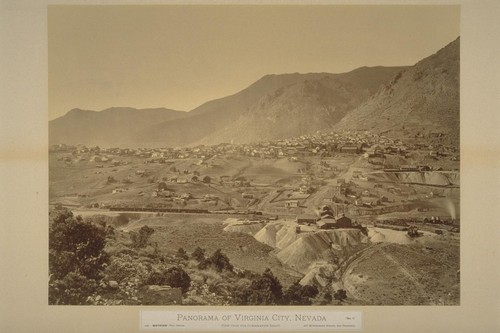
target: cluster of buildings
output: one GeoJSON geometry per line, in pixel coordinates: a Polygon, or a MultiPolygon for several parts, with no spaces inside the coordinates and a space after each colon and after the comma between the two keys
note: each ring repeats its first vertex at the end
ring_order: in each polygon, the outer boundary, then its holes
{"type": "MultiPolygon", "coordinates": [[[[171,159],[182,159],[195,158],[203,161],[219,155],[226,156],[247,156],[261,158],[287,158],[294,159],[307,156],[320,156],[327,157],[337,153],[356,154],[364,154],[366,158],[382,158],[387,154],[398,154],[406,157],[412,150],[428,150],[429,156],[437,158],[441,156],[450,156],[455,160],[459,160],[458,147],[450,146],[436,146],[430,143],[424,143],[415,139],[405,143],[402,139],[392,138],[368,132],[345,131],[338,133],[330,133],[318,132],[314,134],[285,139],[249,144],[238,144],[222,143],[217,145],[176,148],[111,148],[89,147],[82,145],[73,146],[61,144],[50,146],[50,152],[68,152],[74,155],[93,154],[100,157],[102,162],[108,162],[110,157],[104,155],[123,156],[132,156],[150,159],[150,163],[165,163],[171,159]]],[[[100,160],[95,156],[94,161],[100,160]]]]}
{"type": "Polygon", "coordinates": [[[362,229],[363,232],[367,232],[366,228],[363,227],[355,221],[345,215],[345,211],[338,207],[332,209],[332,207],[328,205],[323,205],[319,210],[317,214],[302,214],[297,216],[296,219],[297,226],[296,229],[297,232],[301,232],[301,227],[307,225],[308,227],[312,226],[322,230],[327,230],[347,228],[357,228],[362,229]]]}

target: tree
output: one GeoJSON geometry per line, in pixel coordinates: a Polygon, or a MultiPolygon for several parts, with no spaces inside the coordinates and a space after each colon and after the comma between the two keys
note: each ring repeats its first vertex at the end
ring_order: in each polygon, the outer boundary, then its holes
{"type": "Polygon", "coordinates": [[[290,285],[288,289],[285,291],[284,296],[285,302],[286,304],[295,305],[300,305],[304,304],[302,297],[302,286],[297,282],[293,283],[295,284],[290,285]]]}
{"type": "Polygon", "coordinates": [[[211,177],[207,176],[206,175],[203,179],[203,182],[208,184],[211,183],[211,177]]]}
{"type": "Polygon", "coordinates": [[[49,304],[87,304],[87,298],[95,292],[97,287],[97,281],[102,277],[102,272],[109,261],[109,257],[104,250],[106,243],[106,237],[108,232],[104,226],[95,224],[90,221],[83,221],[80,216],[74,217],[72,212],[65,209],[51,213],[51,221],[49,227],[49,304]]]}
{"type": "Polygon", "coordinates": [[[84,222],[80,216],[75,218],[72,212],[65,210],[60,210],[55,215],[49,229],[49,269],[54,278],[58,279],[62,278],[71,272],[76,272],[87,278],[94,279],[99,278],[100,274],[109,258],[104,249],[106,242],[107,230],[101,226],[95,225],[89,221],[84,222]]]}
{"type": "Polygon", "coordinates": [[[179,248],[176,255],[179,259],[186,260],[189,258],[186,251],[181,247],[182,248],[179,248]]]}
{"type": "Polygon", "coordinates": [[[319,292],[317,286],[306,285],[304,286],[300,285],[299,281],[297,281],[287,289],[284,294],[284,303],[292,305],[308,305],[312,304],[310,298],[316,297],[319,292]]]}
{"type": "Polygon", "coordinates": [[[329,303],[332,301],[332,296],[330,292],[326,292],[323,297],[326,302],[329,303]]]}
{"type": "Polygon", "coordinates": [[[229,258],[224,254],[221,251],[221,249],[217,249],[208,260],[209,264],[211,264],[218,272],[222,272],[224,270],[232,271],[233,270],[233,266],[230,262],[229,258]]]}
{"type": "Polygon", "coordinates": [[[302,297],[309,298],[313,298],[317,296],[319,292],[318,288],[316,286],[312,285],[304,285],[302,288],[301,293],[302,297]]]}
{"type": "Polygon", "coordinates": [[[283,294],[282,291],[282,286],[278,279],[274,276],[271,270],[268,267],[259,279],[252,281],[250,288],[253,292],[248,296],[247,304],[261,305],[265,305],[278,304],[282,303],[283,294]]]}
{"type": "Polygon", "coordinates": [[[154,271],[151,273],[146,281],[146,284],[153,285],[168,285],[174,288],[181,288],[182,293],[186,293],[189,288],[191,283],[191,279],[187,273],[180,267],[175,266],[166,270],[160,271],[162,272],[154,271]]]}
{"type": "Polygon", "coordinates": [[[334,294],[334,299],[339,300],[340,302],[344,301],[347,297],[346,291],[343,289],[338,289],[334,294]]]}
{"type": "Polygon", "coordinates": [[[162,191],[167,190],[167,186],[166,182],[163,181],[159,183],[158,186],[158,191],[162,191]]]}
{"type": "Polygon", "coordinates": [[[201,263],[205,261],[205,250],[199,247],[198,247],[192,252],[191,257],[201,263]]]}
{"type": "Polygon", "coordinates": [[[170,267],[166,272],[167,277],[166,279],[166,283],[172,287],[176,287],[181,288],[182,292],[185,293],[189,288],[191,283],[191,279],[189,276],[182,268],[178,267],[170,267]]]}
{"type": "Polygon", "coordinates": [[[140,228],[138,233],[136,232],[132,232],[131,235],[132,242],[132,246],[136,248],[142,248],[146,246],[149,240],[150,236],[154,233],[154,229],[145,225],[144,226],[140,228]]]}

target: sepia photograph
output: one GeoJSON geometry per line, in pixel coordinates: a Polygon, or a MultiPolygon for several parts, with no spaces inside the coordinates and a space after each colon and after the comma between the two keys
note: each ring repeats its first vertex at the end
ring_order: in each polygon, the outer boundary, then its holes
{"type": "Polygon", "coordinates": [[[461,238],[460,159],[460,5],[370,6],[329,5],[317,6],[195,5],[79,6],[49,5],[47,10],[48,74],[48,305],[156,305],[239,306],[256,305],[371,306],[392,305],[457,306],[461,305],[460,250],[461,238]]]}
{"type": "Polygon", "coordinates": [[[1,224],[0,245],[0,332],[160,332],[311,331],[385,333],[500,332],[498,217],[500,213],[499,68],[497,61],[500,3],[495,0],[376,0],[203,1],[160,0],[144,2],[136,0],[2,0],[0,6],[0,197],[1,224]]]}

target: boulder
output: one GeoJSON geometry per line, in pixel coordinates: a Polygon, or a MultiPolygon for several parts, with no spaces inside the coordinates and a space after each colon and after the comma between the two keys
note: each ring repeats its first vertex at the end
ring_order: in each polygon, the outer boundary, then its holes
{"type": "Polygon", "coordinates": [[[116,289],[120,286],[119,285],[117,281],[110,281],[109,280],[108,285],[111,289],[116,289]]]}

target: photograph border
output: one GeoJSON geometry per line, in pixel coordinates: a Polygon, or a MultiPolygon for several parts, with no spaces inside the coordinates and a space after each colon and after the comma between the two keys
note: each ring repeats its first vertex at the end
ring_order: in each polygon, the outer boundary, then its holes
{"type": "MultiPolygon", "coordinates": [[[[1,277],[0,332],[56,332],[69,330],[83,332],[139,332],[139,311],[146,309],[174,309],[174,307],[147,306],[47,306],[48,266],[48,173],[47,50],[46,7],[51,1],[20,1],[8,0],[1,3],[1,45],[9,49],[0,60],[2,71],[2,100],[6,101],[2,113],[3,124],[0,136],[2,200],[1,207],[5,215],[3,223],[4,230],[0,239],[1,260],[3,273],[1,277]]],[[[500,126],[496,112],[499,105],[497,95],[500,77],[496,57],[500,50],[496,36],[500,30],[497,22],[500,6],[494,1],[450,1],[422,1],[417,4],[461,4],[461,10],[461,220],[465,221],[461,229],[461,298],[459,306],[382,306],[317,307],[319,309],[363,311],[363,332],[448,332],[494,331],[500,329],[498,314],[498,282],[500,278],[498,267],[498,217],[500,178],[498,156],[500,145],[495,133],[500,126]]],[[[105,1],[94,2],[61,1],[57,4],[86,4],[109,3],[105,1]]],[[[416,4],[408,1],[380,1],[376,4],[416,4]]],[[[317,4],[345,4],[345,1],[322,1],[317,4]]],[[[110,0],[110,4],[138,4],[138,1],[117,2],[110,0]]],[[[311,309],[316,307],[294,307],[294,309],[311,309]]],[[[188,308],[207,310],[206,306],[188,308]]],[[[277,307],[286,311],[292,307],[277,307]]]]}

